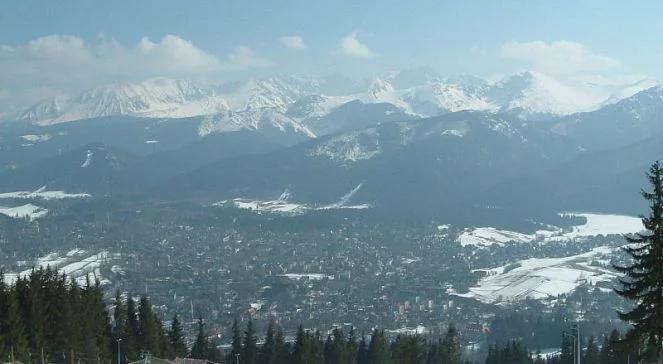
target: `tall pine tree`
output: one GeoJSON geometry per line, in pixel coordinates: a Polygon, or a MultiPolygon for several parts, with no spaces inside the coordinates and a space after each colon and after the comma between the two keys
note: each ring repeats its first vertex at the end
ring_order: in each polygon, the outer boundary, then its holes
{"type": "Polygon", "coordinates": [[[158,327],[159,323],[157,317],[153,311],[152,306],[147,296],[141,296],[138,311],[139,324],[138,337],[138,341],[140,349],[151,353],[156,356],[160,356],[161,352],[158,327]]]}
{"type": "Polygon", "coordinates": [[[275,356],[275,324],[273,319],[270,319],[267,329],[264,343],[259,351],[258,362],[262,364],[270,364],[274,362],[275,356]]]}
{"type": "Polygon", "coordinates": [[[663,170],[657,160],[650,168],[647,177],[652,189],[651,191],[642,190],[642,195],[649,204],[649,216],[641,218],[647,233],[640,233],[632,237],[625,237],[629,244],[622,249],[631,257],[633,262],[626,266],[615,266],[616,270],[624,275],[620,280],[621,288],[615,290],[619,295],[635,303],[635,308],[626,312],[619,312],[619,317],[633,326],[622,341],[633,347],[643,347],[643,359],[655,362],[663,359],[663,170]]]}
{"type": "Polygon", "coordinates": [[[372,334],[368,349],[368,362],[371,364],[387,364],[391,363],[391,356],[389,346],[385,337],[384,331],[375,329],[372,334]]]}
{"type": "Polygon", "coordinates": [[[243,354],[242,357],[242,363],[249,364],[255,364],[257,361],[257,355],[258,351],[257,346],[257,339],[255,330],[253,326],[253,320],[249,319],[246,330],[244,334],[243,344],[242,349],[243,354]]]}
{"type": "Polygon", "coordinates": [[[128,359],[128,361],[132,361],[138,359],[140,351],[138,340],[139,326],[136,310],[135,302],[130,293],[128,294],[126,306],[126,313],[127,317],[125,325],[124,333],[126,336],[124,337],[122,347],[125,349],[122,355],[128,359]]]}
{"type": "Polygon", "coordinates": [[[447,364],[459,364],[462,362],[461,357],[461,351],[459,337],[458,333],[454,325],[452,323],[448,329],[446,335],[443,340],[441,344],[441,350],[442,354],[443,362],[447,364]]]}
{"type": "Polygon", "coordinates": [[[191,350],[191,357],[197,359],[206,359],[207,355],[207,349],[209,345],[206,333],[204,327],[204,325],[202,317],[199,317],[198,322],[198,332],[194,343],[191,350]]]}
{"type": "Polygon", "coordinates": [[[241,332],[239,326],[238,320],[235,318],[233,321],[231,332],[232,330],[232,338],[231,351],[228,358],[228,362],[235,363],[237,357],[242,355],[242,341],[241,332]]]}
{"type": "Polygon", "coordinates": [[[172,320],[170,329],[168,332],[168,337],[172,352],[173,356],[183,358],[187,356],[187,348],[183,331],[182,325],[177,315],[175,315],[172,320]]]}
{"type": "Polygon", "coordinates": [[[286,364],[290,363],[290,348],[289,344],[285,340],[285,336],[282,329],[279,327],[277,330],[275,338],[274,360],[273,361],[274,364],[286,364]]]}

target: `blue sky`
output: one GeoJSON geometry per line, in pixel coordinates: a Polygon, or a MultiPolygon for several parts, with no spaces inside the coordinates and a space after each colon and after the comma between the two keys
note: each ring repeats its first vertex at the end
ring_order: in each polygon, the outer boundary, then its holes
{"type": "Polygon", "coordinates": [[[0,76],[0,101],[18,95],[37,97],[63,89],[87,87],[96,83],[130,80],[156,76],[190,77],[224,79],[285,73],[324,75],[337,73],[361,77],[428,64],[444,75],[468,73],[486,77],[527,69],[568,75],[587,74],[606,76],[641,75],[660,78],[663,41],[662,2],[652,2],[560,1],[250,1],[17,1],[0,2],[0,67],[15,69],[10,76],[0,76]]]}

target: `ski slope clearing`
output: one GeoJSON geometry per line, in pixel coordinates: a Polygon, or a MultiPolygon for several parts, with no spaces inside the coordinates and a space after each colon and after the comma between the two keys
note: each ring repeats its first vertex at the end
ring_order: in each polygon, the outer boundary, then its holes
{"type": "Polygon", "coordinates": [[[216,206],[232,206],[240,209],[244,209],[259,213],[269,213],[285,215],[300,215],[311,211],[315,211],[339,209],[352,209],[356,210],[372,208],[370,204],[350,204],[350,201],[361,188],[361,183],[343,196],[336,202],[331,204],[320,206],[315,206],[291,202],[292,195],[287,189],[281,194],[279,198],[275,200],[265,201],[240,198],[236,198],[230,201],[226,200],[217,202],[212,205],[216,206]]]}
{"type": "Polygon", "coordinates": [[[46,185],[34,191],[20,191],[0,193],[0,199],[31,199],[54,200],[66,199],[79,198],[88,198],[92,195],[85,193],[67,193],[63,191],[50,191],[46,190],[46,185]]]}
{"type": "Polygon", "coordinates": [[[44,216],[48,213],[47,209],[31,204],[26,204],[21,206],[11,207],[6,207],[0,206],[0,214],[2,214],[11,217],[11,218],[22,219],[26,218],[32,221],[36,219],[40,218],[44,216]]]}
{"type": "Polygon", "coordinates": [[[561,216],[567,216],[582,217],[586,218],[586,223],[566,230],[552,227],[548,230],[540,230],[532,234],[527,234],[506,230],[502,230],[491,227],[483,227],[468,229],[459,234],[457,241],[463,246],[467,246],[486,247],[494,244],[502,246],[508,243],[526,243],[534,241],[560,241],[581,240],[588,237],[628,234],[633,234],[643,231],[644,227],[640,218],[630,216],[589,213],[565,213],[561,216]]]}
{"type": "Polygon", "coordinates": [[[485,303],[497,304],[523,300],[527,298],[536,299],[546,299],[555,298],[559,295],[570,293],[582,284],[588,283],[611,282],[616,277],[616,273],[606,267],[615,248],[605,247],[598,247],[588,252],[572,256],[559,258],[532,258],[519,261],[515,263],[496,268],[477,271],[484,271],[487,275],[480,280],[477,286],[470,288],[469,293],[456,295],[463,297],[472,298],[485,303]]]}

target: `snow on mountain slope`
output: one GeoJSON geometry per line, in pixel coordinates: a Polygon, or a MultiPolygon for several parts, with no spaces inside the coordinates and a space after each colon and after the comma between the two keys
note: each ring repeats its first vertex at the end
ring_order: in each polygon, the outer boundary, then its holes
{"type": "Polygon", "coordinates": [[[278,78],[270,78],[261,80],[253,79],[241,84],[239,87],[225,92],[221,91],[221,95],[228,101],[229,109],[237,111],[246,110],[253,110],[267,108],[278,110],[284,114],[288,106],[300,98],[309,94],[311,88],[306,86],[301,90],[299,84],[293,84],[278,78]]]}
{"type": "Polygon", "coordinates": [[[229,111],[204,118],[199,127],[198,131],[200,136],[205,136],[214,133],[220,133],[244,130],[253,130],[258,131],[270,128],[285,133],[290,133],[314,139],[316,135],[296,120],[287,116],[272,108],[266,108],[264,109],[250,109],[237,112],[229,111]]]}
{"type": "Polygon", "coordinates": [[[606,86],[614,89],[611,96],[606,100],[605,100],[601,106],[603,106],[616,103],[623,100],[631,97],[642,91],[654,88],[656,88],[658,84],[654,79],[645,78],[633,83],[628,84],[624,85],[610,85],[606,86]]]}
{"type": "Polygon", "coordinates": [[[403,91],[400,96],[408,103],[410,109],[414,112],[422,115],[431,116],[446,112],[453,112],[465,110],[474,110],[497,111],[499,107],[489,102],[482,94],[481,90],[476,91],[467,89],[463,85],[454,83],[435,82],[427,85],[414,87],[403,91]]]}
{"type": "Polygon", "coordinates": [[[98,87],[74,97],[58,97],[36,105],[25,111],[19,118],[42,125],[54,124],[82,119],[118,115],[127,115],[143,117],[173,117],[177,118],[217,113],[229,108],[226,101],[209,89],[189,81],[162,79],[152,79],[138,84],[128,83],[98,87]]]}
{"type": "Polygon", "coordinates": [[[411,113],[410,105],[409,105],[402,99],[400,94],[393,86],[390,82],[377,77],[371,80],[369,87],[366,93],[362,95],[357,95],[357,99],[366,103],[389,103],[411,113]]]}
{"type": "Polygon", "coordinates": [[[286,112],[287,115],[298,120],[304,120],[324,117],[340,106],[353,100],[352,96],[330,96],[318,94],[312,94],[304,97],[291,104],[286,112]]]}
{"type": "MultiPolygon", "coordinates": [[[[256,113],[259,109],[280,113],[301,123],[308,119],[324,117],[342,105],[356,100],[366,104],[389,103],[409,115],[432,116],[464,110],[497,111],[511,112],[523,117],[559,116],[597,109],[604,105],[619,101],[653,85],[653,81],[646,79],[635,82],[614,83],[559,79],[536,72],[522,72],[493,83],[471,76],[447,78],[419,76],[405,82],[396,77],[384,78],[376,77],[369,80],[363,91],[337,95],[325,95],[318,80],[292,77],[273,77],[226,84],[206,85],[184,80],[153,79],[138,83],[127,83],[98,87],[76,96],[59,96],[37,104],[24,111],[17,119],[45,125],[82,119],[118,115],[126,115],[139,117],[176,118],[246,112],[256,113]],[[397,88],[395,83],[406,88],[397,88]]],[[[246,119],[250,124],[256,117],[246,119]]]]}
{"type": "Polygon", "coordinates": [[[374,128],[342,134],[329,139],[322,144],[309,151],[308,155],[312,157],[323,157],[346,164],[354,163],[363,160],[369,159],[381,153],[382,151],[379,141],[380,141],[379,135],[376,129],[374,128]]]}
{"type": "Polygon", "coordinates": [[[603,90],[590,87],[586,85],[569,85],[553,78],[540,73],[527,72],[511,76],[493,85],[488,92],[489,98],[494,102],[500,104],[503,110],[520,112],[524,117],[538,114],[557,115],[566,115],[581,111],[589,111],[598,107],[608,97],[603,90]]]}
{"type": "Polygon", "coordinates": [[[86,158],[84,162],[81,164],[81,168],[85,168],[89,167],[92,163],[93,158],[94,154],[93,152],[94,151],[88,150],[86,154],[86,158]]]}
{"type": "Polygon", "coordinates": [[[603,83],[589,82],[581,80],[557,79],[538,72],[522,72],[505,78],[495,83],[486,91],[485,95],[490,102],[500,106],[501,110],[515,113],[523,118],[528,118],[540,116],[564,116],[579,112],[594,111],[607,104],[614,103],[652,86],[654,81],[646,79],[633,83],[603,83]]]}

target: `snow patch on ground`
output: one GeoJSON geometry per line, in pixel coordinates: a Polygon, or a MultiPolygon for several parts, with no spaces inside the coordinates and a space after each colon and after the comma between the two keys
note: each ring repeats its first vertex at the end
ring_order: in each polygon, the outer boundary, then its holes
{"type": "Polygon", "coordinates": [[[538,299],[554,298],[562,294],[570,293],[579,286],[586,283],[595,284],[601,282],[610,282],[616,277],[616,273],[602,265],[592,264],[596,262],[609,260],[615,248],[605,247],[599,247],[585,253],[561,258],[532,258],[492,269],[483,270],[487,275],[479,281],[477,286],[470,288],[469,293],[461,294],[455,294],[461,297],[472,298],[485,303],[504,303],[522,300],[527,298],[538,299]]]}
{"type": "Polygon", "coordinates": [[[62,256],[55,253],[51,253],[37,259],[32,267],[17,273],[5,273],[5,283],[12,284],[20,277],[25,277],[29,276],[33,269],[36,269],[49,267],[53,269],[57,268],[59,272],[67,275],[67,276],[76,280],[78,284],[83,285],[86,283],[86,276],[89,275],[92,283],[95,279],[99,279],[103,284],[108,282],[103,280],[100,271],[101,265],[108,261],[110,254],[106,251],[102,251],[96,254],[84,256],[85,251],[79,249],[75,249],[62,256]]]}
{"type": "Polygon", "coordinates": [[[23,135],[19,137],[23,139],[26,141],[34,143],[39,142],[44,142],[49,140],[53,137],[49,134],[41,134],[37,135],[31,134],[27,134],[29,135],[23,135]]]}
{"type": "Polygon", "coordinates": [[[91,150],[87,150],[86,157],[85,161],[81,164],[81,168],[86,168],[90,166],[92,162],[94,154],[91,150]]]}
{"type": "Polygon", "coordinates": [[[76,198],[88,198],[92,195],[85,193],[67,193],[63,191],[50,191],[46,190],[46,185],[34,191],[18,191],[12,192],[0,193],[0,199],[31,199],[54,200],[76,198]]]}
{"type": "Polygon", "coordinates": [[[8,216],[12,218],[21,219],[26,218],[32,221],[36,219],[40,218],[44,216],[48,213],[47,209],[31,204],[20,205],[22,206],[10,207],[6,207],[0,206],[0,214],[8,216]]]}
{"type": "Polygon", "coordinates": [[[624,234],[632,234],[640,232],[644,230],[641,219],[636,217],[621,215],[600,214],[592,213],[563,213],[562,216],[566,216],[583,217],[587,220],[585,224],[573,227],[571,230],[564,230],[560,228],[549,230],[540,230],[532,234],[527,234],[506,230],[502,230],[490,227],[483,227],[467,229],[458,236],[457,241],[463,246],[474,245],[472,246],[483,247],[490,246],[494,244],[501,246],[507,243],[524,243],[541,240],[544,241],[565,241],[576,240],[594,236],[602,236],[624,234]]]}
{"type": "Polygon", "coordinates": [[[422,325],[418,325],[418,326],[412,328],[408,327],[405,327],[397,329],[389,330],[385,330],[388,334],[399,335],[424,335],[428,334],[430,330],[426,328],[426,327],[422,325]]]}
{"type": "Polygon", "coordinates": [[[304,279],[313,280],[334,279],[334,278],[335,277],[324,274],[318,273],[286,273],[288,274],[283,274],[282,276],[292,280],[299,280],[304,279]]]}
{"type": "Polygon", "coordinates": [[[350,201],[361,188],[363,184],[360,184],[343,196],[336,202],[331,204],[320,206],[315,206],[291,202],[290,200],[292,196],[291,192],[287,189],[275,200],[265,201],[242,198],[236,198],[230,201],[226,200],[215,203],[212,206],[233,206],[237,208],[244,209],[259,213],[272,213],[286,215],[300,215],[312,211],[339,209],[367,209],[373,207],[368,204],[350,204],[350,201]]]}

